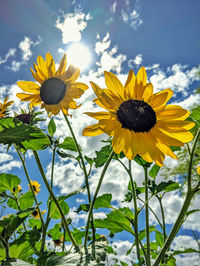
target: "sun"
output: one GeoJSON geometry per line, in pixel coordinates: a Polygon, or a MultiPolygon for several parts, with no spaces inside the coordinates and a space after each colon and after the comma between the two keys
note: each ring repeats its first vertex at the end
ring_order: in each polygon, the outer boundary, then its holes
{"type": "Polygon", "coordinates": [[[73,64],[76,67],[80,68],[81,72],[82,71],[88,68],[89,65],[91,60],[91,55],[87,47],[84,45],[80,43],[73,43],[66,52],[67,54],[67,59],[69,64],[73,64]]]}

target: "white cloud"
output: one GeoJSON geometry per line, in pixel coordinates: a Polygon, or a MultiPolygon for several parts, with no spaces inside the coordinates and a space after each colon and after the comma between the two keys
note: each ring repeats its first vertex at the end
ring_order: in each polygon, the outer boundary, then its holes
{"type": "Polygon", "coordinates": [[[13,156],[11,154],[7,154],[6,151],[6,146],[1,145],[0,152],[0,172],[5,172],[3,173],[7,172],[6,173],[13,169],[14,168],[20,168],[21,166],[20,162],[15,160],[13,156]]]}
{"type": "Polygon", "coordinates": [[[4,59],[0,56],[0,65],[6,63],[9,58],[15,56],[17,50],[14,48],[10,48],[8,52],[5,56],[4,59]]]}
{"type": "Polygon", "coordinates": [[[85,14],[81,12],[77,12],[79,13],[74,13],[66,14],[64,18],[64,20],[62,23],[60,17],[56,22],[56,26],[62,33],[62,40],[64,44],[68,43],[69,42],[77,42],[81,40],[81,32],[87,27],[88,21],[92,18],[89,14],[85,14]]]}
{"type": "Polygon", "coordinates": [[[127,24],[131,27],[136,30],[142,25],[143,21],[140,16],[140,13],[135,9],[132,10],[132,12],[130,12],[126,10],[126,12],[123,8],[121,12],[123,22],[127,24]]]}
{"type": "Polygon", "coordinates": [[[141,53],[137,55],[136,56],[135,58],[128,61],[128,66],[131,68],[135,67],[134,66],[134,64],[138,66],[139,64],[140,66],[143,60],[143,58],[141,57],[143,57],[141,53]]]}
{"type": "MultiPolygon", "coordinates": [[[[107,32],[105,37],[103,38],[102,42],[98,41],[100,42],[96,42],[95,47],[95,51],[98,55],[101,54],[110,47],[111,41],[110,39],[109,41],[110,36],[108,32],[107,32]]],[[[97,36],[97,39],[101,38],[99,37],[101,36],[97,36]]]]}
{"type": "Polygon", "coordinates": [[[29,60],[32,55],[32,53],[31,49],[30,49],[33,44],[33,42],[30,38],[26,37],[25,36],[24,40],[19,43],[19,49],[21,49],[22,53],[22,60],[27,61],[29,60]]]}
{"type": "Polygon", "coordinates": [[[114,13],[116,12],[117,2],[116,1],[111,5],[110,10],[113,14],[114,13]]]}

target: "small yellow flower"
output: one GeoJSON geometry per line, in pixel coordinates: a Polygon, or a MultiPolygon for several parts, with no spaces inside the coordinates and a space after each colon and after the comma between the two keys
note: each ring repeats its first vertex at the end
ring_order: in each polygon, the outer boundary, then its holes
{"type": "MultiPolygon", "coordinates": [[[[41,185],[36,181],[31,181],[31,184],[33,188],[35,194],[36,196],[41,189],[40,188],[41,185]]],[[[29,184],[29,186],[30,191],[31,189],[29,184]]]]}
{"type": "Polygon", "coordinates": [[[11,217],[13,215],[11,214],[7,215],[6,213],[6,215],[1,217],[1,219],[6,219],[11,217]]]}
{"type": "Polygon", "coordinates": [[[8,102],[8,97],[6,97],[4,101],[4,103],[0,103],[0,118],[3,118],[6,114],[7,110],[10,105],[12,105],[13,101],[8,102]]]}
{"type": "MultiPolygon", "coordinates": [[[[37,209],[33,211],[32,214],[32,215],[35,219],[39,219],[40,218],[38,209],[37,209]]],[[[42,215],[47,211],[45,210],[41,212],[42,215]]]]}
{"type": "Polygon", "coordinates": [[[198,175],[200,175],[200,166],[197,166],[196,170],[198,175]]]}
{"type": "Polygon", "coordinates": [[[144,160],[150,163],[154,161],[157,165],[162,166],[166,154],[176,160],[177,157],[169,146],[182,146],[193,139],[193,135],[189,130],[194,127],[195,123],[190,121],[184,121],[191,114],[186,110],[179,106],[171,104],[167,105],[174,92],[170,89],[165,89],[154,94],[152,84],[147,82],[147,75],[144,67],[141,67],[136,77],[131,69],[126,82],[124,86],[117,77],[113,73],[105,71],[105,81],[107,88],[102,90],[95,82],[90,82],[93,89],[97,97],[94,102],[106,110],[99,112],[86,112],[87,115],[97,120],[97,123],[86,127],[83,131],[83,136],[96,136],[105,133],[112,137],[112,145],[113,149],[116,154],[123,152],[129,160],[133,160],[138,153],[144,160]]]}
{"type": "Polygon", "coordinates": [[[66,70],[67,61],[66,54],[62,58],[59,66],[57,72],[55,68],[55,63],[52,55],[48,52],[46,55],[46,61],[40,56],[38,56],[37,61],[38,65],[34,64],[35,73],[31,67],[32,74],[34,78],[37,82],[27,81],[21,81],[17,82],[18,86],[26,93],[18,93],[17,97],[21,99],[21,101],[29,101],[31,110],[35,106],[39,105],[51,114],[58,114],[62,110],[68,116],[68,109],[76,109],[81,105],[77,105],[74,99],[78,99],[88,88],[86,84],[79,82],[75,82],[80,74],[80,70],[71,65],[70,65],[68,69],[66,70]]]}
{"type": "Polygon", "coordinates": [[[22,190],[21,185],[17,185],[17,186],[13,188],[12,192],[14,193],[18,193],[22,190]]]}

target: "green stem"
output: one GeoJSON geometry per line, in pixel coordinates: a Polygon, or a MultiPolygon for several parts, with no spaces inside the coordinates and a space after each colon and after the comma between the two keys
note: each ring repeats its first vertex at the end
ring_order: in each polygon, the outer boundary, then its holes
{"type": "Polygon", "coordinates": [[[167,237],[166,232],[166,230],[165,218],[164,209],[162,203],[162,198],[157,195],[158,196],[156,196],[159,202],[161,211],[162,219],[162,227],[163,233],[164,243],[167,237]]]}
{"type": "MultiPolygon", "coordinates": [[[[80,159],[82,164],[82,168],[84,173],[85,178],[85,182],[87,190],[88,199],[90,206],[91,204],[91,196],[89,183],[88,176],[84,160],[82,154],[82,153],[79,146],[74,133],[70,123],[67,116],[63,113],[65,120],[68,126],[75,143],[77,150],[79,154],[80,159]]],[[[93,238],[94,241],[95,239],[95,229],[93,219],[93,213],[91,213],[91,223],[93,238]]]]}
{"type": "Polygon", "coordinates": [[[59,211],[62,218],[63,224],[67,233],[68,233],[70,239],[73,245],[78,249],[79,249],[77,244],[74,238],[69,229],[67,222],[65,218],[65,216],[60,205],[51,188],[47,180],[42,167],[39,157],[36,151],[33,151],[33,153],[35,157],[36,162],[40,171],[42,178],[48,190],[50,195],[53,199],[59,211]]]}
{"type": "Polygon", "coordinates": [[[174,238],[178,232],[181,226],[184,221],[185,216],[188,209],[190,205],[190,203],[195,193],[199,191],[198,187],[196,187],[192,189],[192,178],[191,173],[192,175],[192,169],[193,159],[194,153],[198,139],[200,135],[200,130],[199,128],[195,137],[192,148],[190,156],[190,159],[188,169],[188,175],[187,179],[188,183],[187,188],[187,192],[185,200],[181,210],[173,227],[166,241],[165,242],[163,247],[159,253],[154,265],[155,266],[159,265],[160,261],[164,258],[166,252],[169,248],[174,238]]]}
{"type": "Polygon", "coordinates": [[[135,217],[134,221],[133,225],[134,223],[135,236],[136,250],[137,254],[137,258],[139,262],[139,266],[141,265],[140,251],[139,242],[138,225],[138,212],[136,196],[136,192],[135,187],[132,176],[131,162],[129,159],[129,167],[128,171],[130,179],[131,186],[131,190],[134,206],[135,217]]]}
{"type": "Polygon", "coordinates": [[[146,204],[145,209],[146,228],[146,237],[147,253],[147,257],[148,261],[146,262],[147,264],[147,266],[151,266],[150,248],[150,240],[149,223],[149,215],[148,198],[148,172],[147,167],[144,166],[145,176],[145,200],[146,204]]]}
{"type": "Polygon", "coordinates": [[[9,251],[9,245],[8,241],[7,241],[2,237],[0,235],[0,239],[5,249],[6,256],[6,260],[10,258],[9,251]]]}
{"type": "Polygon", "coordinates": [[[192,169],[193,159],[194,153],[196,146],[198,140],[200,135],[200,129],[198,130],[193,143],[192,149],[190,154],[190,158],[188,170],[188,179],[187,177],[188,185],[188,190],[189,192],[192,187],[192,176],[191,178],[192,173],[192,169]]]}
{"type": "Polygon", "coordinates": [[[185,215],[189,207],[191,200],[195,193],[196,192],[190,191],[191,192],[187,193],[184,203],[177,219],[170,233],[170,234],[165,242],[163,247],[160,252],[153,266],[155,266],[159,265],[160,261],[164,258],[166,252],[170,246],[174,238],[178,232],[178,231],[184,220],[185,215]]]}
{"type": "Polygon", "coordinates": [[[24,159],[23,159],[20,151],[18,147],[15,145],[16,150],[19,156],[23,166],[25,174],[29,184],[29,186],[33,195],[34,199],[35,202],[37,207],[40,218],[42,225],[42,230],[44,230],[44,226],[45,228],[43,217],[40,209],[39,204],[36,197],[31,181],[26,167],[24,159]]]}
{"type": "MultiPolygon", "coordinates": [[[[51,219],[50,215],[51,203],[51,195],[49,199],[48,209],[45,225],[45,229],[43,230],[42,237],[41,246],[40,251],[43,252],[45,247],[46,234],[47,230],[49,224],[51,219]]],[[[51,184],[51,190],[53,187],[53,182],[54,170],[55,160],[56,144],[53,149],[52,159],[51,174],[51,181],[50,186],[51,184]]]]}
{"type": "Polygon", "coordinates": [[[99,180],[96,190],[94,194],[92,202],[91,202],[88,214],[88,218],[87,220],[85,236],[84,244],[85,250],[87,247],[87,243],[88,235],[89,225],[92,212],[94,205],[96,199],[102,183],[104,177],[107,169],[115,153],[113,152],[115,151],[112,151],[104,167],[99,180]]]}

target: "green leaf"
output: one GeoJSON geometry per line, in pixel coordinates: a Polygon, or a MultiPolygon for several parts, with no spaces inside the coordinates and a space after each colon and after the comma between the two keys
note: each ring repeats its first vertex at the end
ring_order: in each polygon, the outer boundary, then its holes
{"type": "Polygon", "coordinates": [[[181,254],[196,253],[200,253],[200,251],[198,250],[197,250],[190,248],[182,249],[182,248],[179,250],[173,250],[171,253],[170,251],[170,255],[174,256],[177,255],[181,254]]]}
{"type": "Polygon", "coordinates": [[[7,201],[8,208],[9,207],[15,209],[19,210],[18,209],[18,208],[17,204],[15,200],[11,198],[10,197],[7,201]]]}
{"type": "Polygon", "coordinates": [[[63,149],[73,151],[77,151],[77,149],[74,139],[71,137],[66,137],[64,140],[64,142],[59,144],[58,147],[63,149]]]}
{"type": "Polygon", "coordinates": [[[167,262],[167,266],[176,266],[177,264],[176,263],[176,259],[172,257],[173,258],[170,258],[167,262]]]}
{"type": "MultiPolygon", "coordinates": [[[[50,217],[54,219],[58,219],[61,218],[60,212],[59,211],[54,201],[52,199],[50,213],[50,217]]],[[[67,215],[69,211],[69,207],[67,203],[61,198],[62,199],[58,198],[58,201],[61,207],[64,214],[67,215]]]]}
{"type": "Polygon", "coordinates": [[[19,202],[21,209],[26,209],[33,206],[34,200],[34,199],[33,195],[31,191],[27,191],[26,193],[22,195],[19,199],[19,202]]]}
{"type": "Polygon", "coordinates": [[[65,256],[59,257],[61,256],[54,256],[50,257],[47,261],[46,266],[54,266],[73,265],[85,265],[90,266],[97,265],[101,266],[105,265],[105,263],[107,256],[107,241],[96,241],[89,245],[86,253],[84,248],[81,248],[81,252],[71,253],[70,253],[65,256]]]}
{"type": "Polygon", "coordinates": [[[50,143],[49,139],[42,131],[42,130],[34,126],[32,126],[25,124],[19,120],[14,118],[4,118],[0,119],[0,143],[9,145],[16,144],[25,149],[30,149],[35,151],[45,149],[48,145],[49,147],[50,143]]]}
{"type": "Polygon", "coordinates": [[[103,166],[107,161],[110,154],[112,150],[112,146],[111,145],[107,145],[103,147],[102,147],[100,151],[95,151],[96,155],[96,158],[94,158],[95,166],[97,168],[103,166]]]}
{"type": "Polygon", "coordinates": [[[103,219],[96,219],[94,222],[95,227],[100,228],[106,228],[112,232],[113,233],[121,232],[124,230],[134,235],[133,229],[132,229],[130,220],[128,218],[124,212],[123,214],[123,209],[118,209],[120,210],[115,210],[106,215],[107,217],[103,219]]]}
{"type": "Polygon", "coordinates": [[[48,132],[51,137],[53,137],[53,136],[56,131],[56,125],[53,118],[52,117],[48,125],[48,132]]]}
{"type": "Polygon", "coordinates": [[[78,160],[78,158],[77,157],[72,155],[59,150],[56,150],[56,151],[60,157],[64,158],[68,158],[78,160]]]}
{"type": "Polygon", "coordinates": [[[28,223],[29,221],[29,226],[32,228],[36,227],[38,229],[42,228],[41,227],[41,220],[40,219],[30,218],[29,217],[28,223]]]}
{"type": "Polygon", "coordinates": [[[85,160],[91,165],[94,163],[94,159],[87,157],[89,156],[84,156],[85,160]]]}
{"type": "Polygon", "coordinates": [[[33,246],[38,242],[40,238],[40,234],[38,230],[35,228],[30,231],[24,232],[20,237],[13,241],[10,245],[10,256],[20,259],[25,260],[30,256],[34,254],[34,251],[33,246]]]}
{"type": "MultiPolygon", "coordinates": [[[[85,231],[81,231],[75,228],[73,229],[75,230],[71,231],[71,232],[73,236],[78,244],[82,244],[82,240],[85,236],[85,231]]],[[[69,242],[71,241],[67,233],[65,236],[65,240],[69,242]]]]}
{"type": "MultiPolygon", "coordinates": [[[[141,230],[139,233],[139,239],[142,241],[146,236],[146,230],[144,229],[145,230],[141,230]]],[[[150,233],[156,231],[158,230],[154,227],[156,226],[149,226],[149,231],[150,233]]]]}
{"type": "Polygon", "coordinates": [[[195,121],[200,122],[200,106],[197,107],[192,110],[190,117],[191,116],[195,121]]]}
{"type": "Polygon", "coordinates": [[[155,179],[155,178],[157,175],[160,169],[160,167],[159,166],[155,164],[151,169],[149,172],[149,176],[150,176],[155,179]]]}
{"type": "Polygon", "coordinates": [[[96,198],[95,205],[94,203],[94,208],[110,208],[111,206],[112,194],[104,194],[96,198]]]}
{"type": "Polygon", "coordinates": [[[0,173],[0,192],[4,192],[4,191],[8,190],[12,191],[14,187],[15,188],[19,183],[20,185],[21,180],[15,175],[11,174],[6,174],[2,173],[1,175],[0,173]]]}
{"type": "Polygon", "coordinates": [[[60,224],[55,224],[53,228],[51,228],[48,232],[49,235],[51,235],[51,237],[53,240],[57,240],[61,238],[62,234],[61,232],[61,228],[60,224]]]}
{"type": "Polygon", "coordinates": [[[163,191],[168,192],[179,189],[180,188],[180,184],[176,182],[169,180],[171,181],[166,182],[162,182],[158,185],[156,189],[157,193],[163,191]]]}
{"type": "Polygon", "coordinates": [[[157,243],[162,249],[162,247],[164,243],[164,239],[163,234],[158,231],[157,230],[155,235],[157,243]]]}
{"type": "Polygon", "coordinates": [[[137,155],[134,159],[135,162],[141,166],[150,167],[152,163],[146,162],[141,156],[137,155]]]}

